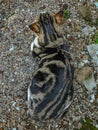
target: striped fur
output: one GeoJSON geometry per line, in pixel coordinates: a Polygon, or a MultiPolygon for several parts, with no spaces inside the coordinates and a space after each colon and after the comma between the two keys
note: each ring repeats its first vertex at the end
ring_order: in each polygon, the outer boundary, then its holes
{"type": "Polygon", "coordinates": [[[73,76],[74,74],[72,65],[70,63],[70,56],[67,52],[66,54],[67,49],[65,45],[61,42],[63,41],[61,35],[56,28],[57,27],[56,22],[53,16],[52,16],[48,13],[44,13],[46,14],[40,14],[38,21],[39,25],[38,24],[36,25],[40,27],[39,31],[37,30],[36,32],[40,32],[36,35],[38,35],[38,42],[40,47],[36,47],[36,45],[33,49],[33,53],[35,53],[35,55],[40,57],[39,69],[36,71],[32,79],[31,84],[28,89],[28,107],[30,115],[34,116],[32,117],[38,120],[45,120],[53,118],[58,118],[62,116],[66,111],[70,105],[72,100],[73,94],[73,76]],[[40,41],[40,35],[44,36],[43,37],[40,41]]]}

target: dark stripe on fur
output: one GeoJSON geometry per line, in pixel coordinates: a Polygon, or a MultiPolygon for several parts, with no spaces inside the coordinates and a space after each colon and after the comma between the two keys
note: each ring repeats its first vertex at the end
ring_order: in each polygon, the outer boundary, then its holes
{"type": "Polygon", "coordinates": [[[52,42],[56,40],[57,40],[58,37],[60,37],[56,31],[53,23],[54,23],[54,21],[52,17],[47,13],[43,14],[40,14],[40,17],[39,22],[43,29],[44,35],[44,43],[47,44],[48,44],[50,40],[52,42]]]}
{"type": "Polygon", "coordinates": [[[48,83],[43,84],[42,88],[41,89],[42,94],[43,93],[47,92],[51,85],[52,85],[53,79],[51,78],[46,82],[48,83]]]}
{"type": "MultiPolygon", "coordinates": [[[[45,118],[47,114],[59,101],[59,99],[60,101],[63,95],[61,94],[65,91],[63,90],[66,89],[64,85],[63,85],[60,90],[58,96],[57,94],[57,98],[55,102],[52,102],[54,103],[50,105],[52,106],[48,107],[48,108],[45,112],[45,113],[42,117],[42,119],[46,119],[45,118]],[[60,93],[60,91],[61,91],[61,92],[60,93]]],[[[56,97],[55,96],[55,98],[56,98],[56,97]]],[[[61,107],[61,106],[60,105],[60,107],[61,107]]],[[[52,113],[51,112],[51,114],[52,114],[52,113]]],[[[50,116],[51,116],[51,115],[50,114],[50,116]]]]}
{"type": "Polygon", "coordinates": [[[58,54],[57,52],[57,50],[53,48],[50,48],[45,51],[46,55],[50,55],[50,57],[46,58],[45,58],[42,60],[41,61],[39,65],[40,69],[46,61],[47,62],[54,60],[61,61],[65,64],[65,59],[64,55],[60,52],[62,51],[58,52],[58,54]],[[55,54],[55,55],[51,57],[51,53],[52,54],[55,53],[57,53],[57,54],[55,54]]]}
{"type": "Polygon", "coordinates": [[[44,25],[43,14],[40,14],[40,21],[39,21],[41,26],[42,26],[44,34],[44,43],[47,44],[49,43],[47,33],[44,31],[46,30],[44,25]]]}
{"type": "Polygon", "coordinates": [[[64,69],[62,68],[57,67],[54,63],[52,66],[54,69],[54,73],[56,76],[56,81],[55,85],[52,90],[52,91],[49,92],[45,97],[44,101],[41,103],[39,105],[36,109],[36,111],[35,109],[36,113],[38,113],[42,111],[48,103],[54,99],[56,95],[58,95],[59,92],[64,82],[63,75],[64,77],[64,69]]]}
{"type": "MultiPolygon", "coordinates": [[[[45,114],[42,116],[42,119],[44,119],[48,112],[52,109],[52,107],[55,107],[55,105],[59,102],[59,100],[61,100],[60,105],[57,106],[54,111],[56,112],[53,114],[52,112],[50,118],[52,117],[54,118],[57,114],[58,113],[58,109],[60,109],[65,102],[68,95],[70,95],[70,101],[69,102],[71,101],[73,96],[72,95],[73,95],[73,89],[71,89],[71,86],[72,88],[74,87],[72,86],[72,78],[71,79],[70,78],[68,78],[68,76],[66,77],[66,80],[63,86],[61,86],[61,90],[59,91],[59,94],[57,100],[53,104],[51,104],[51,106],[45,111],[45,114]],[[63,104],[61,105],[61,103],[63,104]],[[66,82],[66,81],[68,81],[66,82]],[[60,92],[60,91],[62,91],[60,92]],[[57,110],[57,111],[56,110],[57,110]]],[[[54,72],[54,70],[51,71],[54,72]]],[[[70,73],[71,73],[71,72],[70,73]]],[[[56,97],[55,97],[56,98],[56,97]]]]}
{"type": "MultiPolygon", "coordinates": [[[[37,94],[38,92],[41,91],[42,88],[40,89],[40,87],[37,85],[40,82],[45,80],[45,79],[49,74],[44,72],[44,73],[40,71],[37,72],[36,75],[33,77],[32,82],[30,87],[30,90],[31,90],[32,94],[37,94]],[[37,83],[37,84],[36,83],[37,83]]],[[[41,86],[42,87],[42,86],[41,86]]]]}
{"type": "MultiPolygon", "coordinates": [[[[58,114],[57,115],[58,111],[62,108],[60,107],[63,106],[68,96],[68,92],[71,88],[72,86],[72,82],[70,80],[69,83],[67,82],[69,84],[65,85],[66,87],[66,93],[65,91],[62,93],[65,93],[63,98],[61,102],[60,103],[53,112],[53,114],[52,112],[50,118],[54,118],[56,116],[57,118],[58,114]]],[[[70,100],[71,102],[72,97],[70,100]]],[[[73,92],[72,91],[72,93],[73,93],[73,92]]]]}

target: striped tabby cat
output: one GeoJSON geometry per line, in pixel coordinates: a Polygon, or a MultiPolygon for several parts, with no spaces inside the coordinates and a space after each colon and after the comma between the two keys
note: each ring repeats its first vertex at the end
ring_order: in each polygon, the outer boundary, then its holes
{"type": "Polygon", "coordinates": [[[36,37],[34,41],[31,46],[31,49],[34,56],[38,56],[40,59],[39,67],[37,71],[35,73],[32,79],[31,84],[28,89],[28,111],[31,116],[35,119],[42,121],[53,118],[53,119],[58,118],[60,118],[66,111],[70,105],[72,101],[73,95],[73,76],[74,74],[72,65],[70,63],[70,55],[63,41],[63,38],[59,30],[59,26],[62,22],[63,18],[63,12],[59,11],[57,14],[53,15],[49,13],[40,13],[40,14],[30,26],[29,26],[32,31],[36,33],[36,37]]]}

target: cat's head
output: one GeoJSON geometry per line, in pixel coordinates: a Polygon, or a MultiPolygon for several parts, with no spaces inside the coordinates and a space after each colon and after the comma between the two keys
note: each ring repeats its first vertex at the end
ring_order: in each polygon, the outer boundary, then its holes
{"type": "Polygon", "coordinates": [[[54,14],[49,13],[47,12],[38,14],[40,15],[36,17],[33,23],[29,25],[29,28],[35,33],[38,38],[38,42],[40,46],[45,46],[52,42],[54,42],[59,38],[61,37],[61,32],[60,34],[59,26],[62,24],[63,20],[63,11],[59,11],[58,13],[54,14]]]}

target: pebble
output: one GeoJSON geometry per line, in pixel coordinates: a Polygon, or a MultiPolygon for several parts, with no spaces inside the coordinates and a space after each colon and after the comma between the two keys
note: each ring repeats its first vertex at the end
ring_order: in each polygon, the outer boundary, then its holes
{"type": "Polygon", "coordinates": [[[15,109],[19,111],[21,109],[19,107],[15,107],[17,108],[15,109]]]}
{"type": "Polygon", "coordinates": [[[97,123],[96,128],[98,128],[98,124],[97,123]]]}
{"type": "Polygon", "coordinates": [[[12,106],[15,107],[16,103],[17,102],[12,101],[12,106]]]}
{"type": "Polygon", "coordinates": [[[81,61],[79,64],[78,62],[78,67],[79,69],[83,67],[84,65],[83,61],[82,63],[81,61]]]}
{"type": "Polygon", "coordinates": [[[83,124],[79,122],[78,124],[78,128],[81,129],[82,125],[83,124]]]}
{"type": "Polygon", "coordinates": [[[89,64],[89,60],[83,60],[84,64],[89,64]]]}
{"type": "Polygon", "coordinates": [[[13,82],[16,80],[14,79],[10,80],[13,82]]]}
{"type": "Polygon", "coordinates": [[[90,93],[89,95],[89,99],[92,104],[95,100],[95,94],[94,93],[90,93]]]}
{"type": "Polygon", "coordinates": [[[23,126],[25,126],[26,122],[24,121],[22,121],[21,124],[23,126]]]}
{"type": "Polygon", "coordinates": [[[21,111],[22,116],[24,114],[25,114],[26,111],[23,109],[21,111]]]}
{"type": "Polygon", "coordinates": [[[13,51],[14,50],[14,46],[12,46],[9,50],[9,51],[13,51]]]}
{"type": "Polygon", "coordinates": [[[17,127],[18,127],[18,130],[23,130],[23,128],[19,123],[17,127]]]}
{"type": "Polygon", "coordinates": [[[98,2],[97,1],[94,3],[97,9],[98,9],[98,2]]]}
{"type": "Polygon", "coordinates": [[[98,55],[98,51],[96,51],[96,55],[98,55]]]}
{"type": "Polygon", "coordinates": [[[12,130],[17,130],[17,128],[13,128],[12,130]]]}

